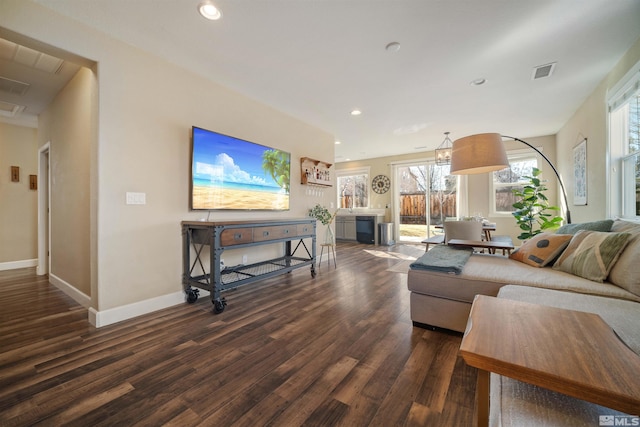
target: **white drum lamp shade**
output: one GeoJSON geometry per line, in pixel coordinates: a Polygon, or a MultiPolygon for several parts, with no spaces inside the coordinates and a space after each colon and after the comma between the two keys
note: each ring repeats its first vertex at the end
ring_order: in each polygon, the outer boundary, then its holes
{"type": "Polygon", "coordinates": [[[502,140],[502,136],[498,133],[485,133],[473,135],[455,140],[453,144],[451,160],[451,169],[450,173],[454,175],[462,175],[475,174],[496,171],[509,167],[509,164],[502,140]]]}

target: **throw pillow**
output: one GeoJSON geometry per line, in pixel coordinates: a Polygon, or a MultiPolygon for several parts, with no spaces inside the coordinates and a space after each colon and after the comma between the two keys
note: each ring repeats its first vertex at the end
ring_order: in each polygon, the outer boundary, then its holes
{"type": "Polygon", "coordinates": [[[631,236],[627,245],[610,272],[608,281],[636,295],[640,295],[640,223],[618,219],[614,221],[612,232],[629,232],[631,236]]]}
{"type": "Polygon", "coordinates": [[[543,267],[551,262],[566,248],[573,236],[570,234],[541,233],[524,242],[521,247],[511,253],[510,258],[536,267],[543,267]]]}
{"type": "Polygon", "coordinates": [[[557,229],[556,232],[558,234],[575,234],[581,230],[586,230],[606,232],[610,231],[613,224],[613,220],[609,219],[597,221],[573,224],[566,224],[557,229]]]}
{"type": "Polygon", "coordinates": [[[609,273],[628,241],[631,235],[628,233],[616,233],[581,230],[576,233],[563,253],[558,259],[553,267],[554,269],[567,272],[597,282],[603,282],[609,273]]]}

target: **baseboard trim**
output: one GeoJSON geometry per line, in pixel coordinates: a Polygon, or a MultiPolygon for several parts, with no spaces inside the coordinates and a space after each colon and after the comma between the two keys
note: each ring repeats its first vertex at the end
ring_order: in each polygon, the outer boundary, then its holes
{"type": "Polygon", "coordinates": [[[89,322],[97,328],[109,325],[125,320],[156,311],[183,303],[185,303],[185,295],[183,291],[173,293],[164,295],[114,308],[105,310],[98,311],[93,308],[89,308],[89,322]]]}
{"type": "Polygon", "coordinates": [[[38,259],[27,259],[29,260],[24,260],[8,262],[4,262],[0,263],[0,271],[10,270],[17,269],[35,267],[37,267],[38,263],[38,259]]]}
{"type": "Polygon", "coordinates": [[[53,274],[49,274],[49,280],[51,284],[52,284],[84,307],[88,309],[91,305],[91,298],[67,282],[53,274]]]}

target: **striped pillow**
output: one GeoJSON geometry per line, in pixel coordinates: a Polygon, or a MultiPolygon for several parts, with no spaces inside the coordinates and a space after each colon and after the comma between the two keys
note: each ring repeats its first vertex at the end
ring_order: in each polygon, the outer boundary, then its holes
{"type": "Polygon", "coordinates": [[[628,242],[631,235],[623,232],[619,233],[579,230],[574,236],[566,249],[553,266],[554,269],[570,273],[597,282],[603,282],[607,277],[611,269],[628,242]]]}

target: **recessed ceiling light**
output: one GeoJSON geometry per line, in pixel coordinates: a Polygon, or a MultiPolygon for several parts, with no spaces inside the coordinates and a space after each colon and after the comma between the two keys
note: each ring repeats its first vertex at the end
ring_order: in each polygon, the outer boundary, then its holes
{"type": "Polygon", "coordinates": [[[479,78],[470,82],[471,85],[478,86],[482,85],[486,83],[486,79],[484,78],[479,78]]]}
{"type": "Polygon", "coordinates": [[[201,15],[205,18],[211,20],[217,20],[222,17],[222,13],[211,1],[207,0],[202,0],[198,6],[198,10],[201,15]]]}
{"type": "Polygon", "coordinates": [[[335,141],[336,146],[337,145],[341,144],[341,141],[335,141]]]}
{"type": "Polygon", "coordinates": [[[355,109],[353,110],[352,110],[350,114],[354,116],[358,116],[362,114],[361,110],[355,109]]]}

